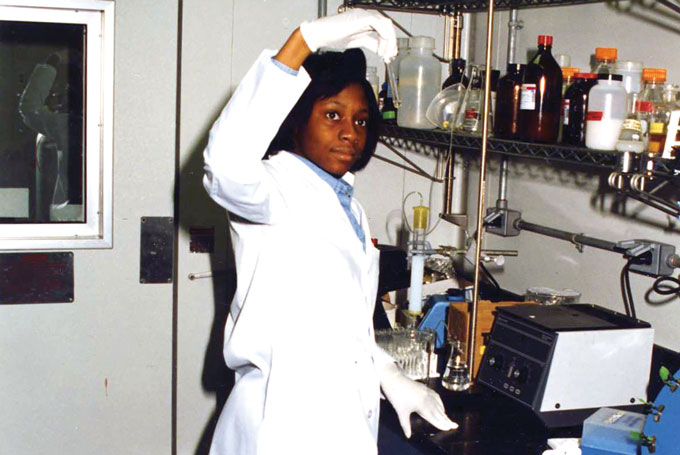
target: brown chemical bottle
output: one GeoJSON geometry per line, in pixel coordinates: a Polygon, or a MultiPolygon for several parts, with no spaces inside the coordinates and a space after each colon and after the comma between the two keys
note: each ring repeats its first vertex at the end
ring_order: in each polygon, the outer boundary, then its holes
{"type": "Polygon", "coordinates": [[[517,139],[519,134],[518,127],[518,120],[520,109],[520,95],[525,66],[524,64],[511,63],[507,65],[507,74],[500,78],[498,84],[496,106],[496,112],[494,124],[494,133],[496,137],[510,139],[517,139]]]}
{"type": "Polygon", "coordinates": [[[520,139],[532,142],[554,142],[558,139],[561,105],[562,79],[562,71],[551,53],[553,38],[549,35],[538,35],[538,52],[527,65],[522,86],[519,122],[520,139]]]}

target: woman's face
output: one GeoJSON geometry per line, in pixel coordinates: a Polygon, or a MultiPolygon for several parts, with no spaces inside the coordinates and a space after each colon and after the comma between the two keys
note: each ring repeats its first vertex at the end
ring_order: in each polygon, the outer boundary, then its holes
{"type": "Polygon", "coordinates": [[[311,161],[332,175],[339,177],[347,173],[359,159],[365,147],[369,115],[368,104],[362,87],[356,83],[348,86],[336,95],[316,101],[306,125],[297,136],[297,144],[295,152],[311,161]]]}

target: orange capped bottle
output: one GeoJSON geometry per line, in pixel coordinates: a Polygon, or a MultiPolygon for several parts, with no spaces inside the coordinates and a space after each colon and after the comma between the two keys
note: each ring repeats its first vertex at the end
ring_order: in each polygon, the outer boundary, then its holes
{"type": "Polygon", "coordinates": [[[659,68],[643,68],[642,77],[644,85],[640,98],[638,108],[643,125],[646,125],[648,129],[648,153],[655,155],[661,153],[665,142],[666,128],[666,116],[660,110],[664,103],[664,85],[666,81],[666,70],[659,68]]]}
{"type": "Polygon", "coordinates": [[[597,74],[603,73],[610,74],[614,74],[617,57],[617,48],[601,47],[595,48],[595,59],[596,63],[592,71],[597,74]]]}
{"type": "Polygon", "coordinates": [[[558,139],[561,105],[562,81],[562,71],[552,54],[553,37],[549,35],[538,35],[538,52],[527,65],[521,91],[519,126],[520,138],[532,142],[554,142],[558,139]]]}

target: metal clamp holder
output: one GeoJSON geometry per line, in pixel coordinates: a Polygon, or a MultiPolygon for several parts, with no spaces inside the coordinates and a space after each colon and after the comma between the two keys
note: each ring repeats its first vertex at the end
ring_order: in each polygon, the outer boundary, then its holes
{"type": "Polygon", "coordinates": [[[494,207],[492,208],[488,208],[484,219],[484,223],[487,232],[505,237],[517,236],[520,234],[520,230],[516,226],[516,222],[521,219],[521,212],[519,211],[503,208],[494,207]]]}

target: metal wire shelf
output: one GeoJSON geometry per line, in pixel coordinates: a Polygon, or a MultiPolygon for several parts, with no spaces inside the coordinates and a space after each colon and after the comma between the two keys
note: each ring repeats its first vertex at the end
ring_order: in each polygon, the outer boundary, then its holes
{"type": "MultiPolygon", "coordinates": [[[[449,14],[454,11],[463,12],[469,12],[486,11],[488,7],[488,0],[344,0],[344,6],[351,7],[359,7],[369,9],[379,9],[387,11],[392,11],[437,14],[449,14]]],[[[600,3],[605,0],[496,0],[494,5],[496,10],[506,10],[518,8],[534,8],[538,7],[596,3],[600,3]]]]}
{"type": "MultiPolygon", "coordinates": [[[[614,169],[617,163],[617,158],[615,154],[553,144],[542,144],[521,142],[494,138],[488,138],[488,148],[491,153],[544,160],[548,162],[557,162],[604,169],[614,169]]],[[[383,124],[379,135],[381,140],[395,147],[417,150],[423,146],[427,146],[440,150],[448,150],[450,145],[456,151],[465,150],[463,151],[480,152],[482,144],[482,137],[457,132],[452,134],[441,130],[423,130],[399,127],[395,125],[383,124]]]]}

